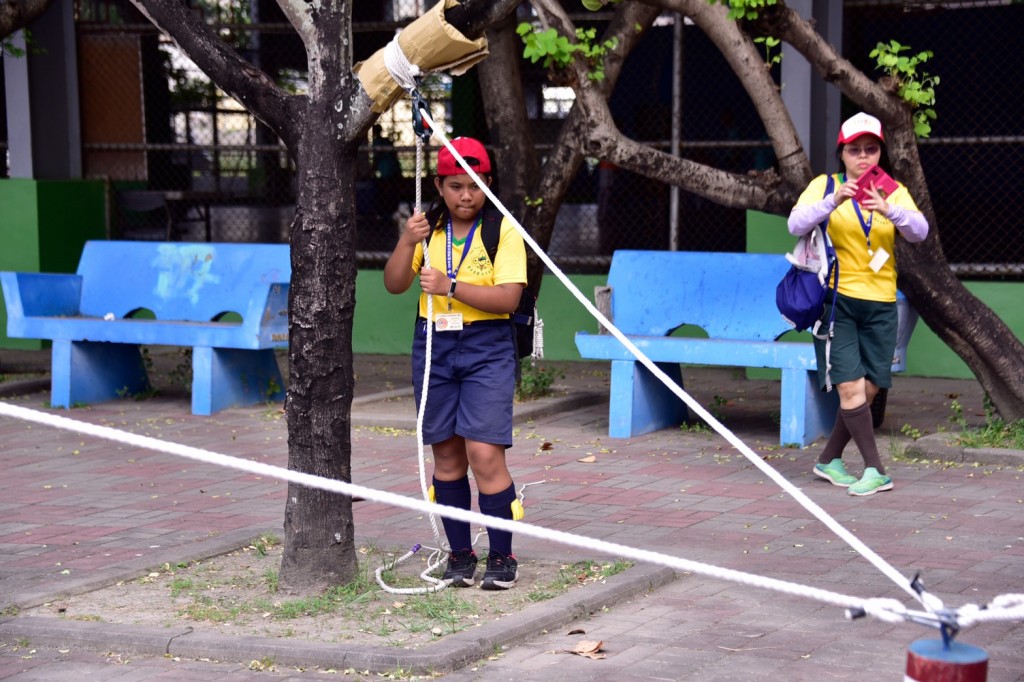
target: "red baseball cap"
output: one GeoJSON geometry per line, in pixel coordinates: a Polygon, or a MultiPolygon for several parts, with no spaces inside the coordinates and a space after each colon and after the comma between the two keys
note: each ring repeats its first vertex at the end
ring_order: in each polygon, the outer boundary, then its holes
{"type": "Polygon", "coordinates": [[[881,122],[875,117],[861,111],[848,119],[842,124],[837,141],[837,145],[850,143],[857,138],[865,134],[870,134],[875,136],[884,141],[881,122]]]}
{"type": "MultiPolygon", "coordinates": [[[[475,139],[467,137],[458,137],[451,140],[451,144],[476,173],[489,173],[491,169],[491,163],[488,155],[482,143],[475,139]]],[[[437,157],[437,176],[459,175],[466,173],[465,169],[461,166],[446,146],[439,150],[437,157]]]]}

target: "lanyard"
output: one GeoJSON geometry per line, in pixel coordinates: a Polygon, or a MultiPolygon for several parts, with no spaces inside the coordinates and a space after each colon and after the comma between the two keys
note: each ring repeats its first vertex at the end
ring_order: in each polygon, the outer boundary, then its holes
{"type": "Polygon", "coordinates": [[[447,274],[450,279],[455,280],[459,269],[467,254],[469,253],[474,235],[477,228],[481,221],[481,215],[478,215],[471,228],[466,238],[459,264],[453,268],[453,227],[451,218],[449,215],[446,231],[446,260],[447,274]]]}
{"type": "Polygon", "coordinates": [[[856,213],[859,220],[866,239],[869,255],[872,253],[870,237],[870,233],[873,221],[873,212],[869,213],[867,222],[864,218],[859,205],[855,200],[853,200],[856,213]]]}

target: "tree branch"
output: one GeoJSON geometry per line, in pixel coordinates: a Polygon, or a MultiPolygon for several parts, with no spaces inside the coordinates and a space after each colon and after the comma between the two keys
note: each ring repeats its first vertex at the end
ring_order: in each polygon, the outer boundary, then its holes
{"type": "Polygon", "coordinates": [[[31,23],[48,9],[54,0],[0,0],[0,41],[31,23]]]}
{"type": "MultiPolygon", "coordinates": [[[[623,168],[662,182],[673,184],[725,206],[752,208],[779,213],[788,212],[792,205],[792,197],[780,195],[777,191],[779,183],[777,174],[770,172],[754,176],[731,173],[657,150],[628,138],[616,126],[601,88],[592,84],[587,78],[587,66],[576,59],[571,67],[575,73],[573,87],[577,98],[575,108],[582,108],[589,134],[583,151],[586,155],[607,160],[623,168]]],[[[562,34],[574,41],[575,29],[571,21],[560,5],[552,0],[537,0],[533,5],[546,13],[552,26],[562,34]]]]}
{"type": "Polygon", "coordinates": [[[230,46],[223,42],[203,20],[202,15],[181,3],[168,0],[131,0],[133,4],[178,45],[217,86],[236,99],[249,111],[267,125],[293,149],[299,130],[297,123],[301,118],[297,112],[304,103],[305,96],[287,94],[265,73],[241,57],[230,46]]]}
{"type": "Polygon", "coordinates": [[[481,37],[488,27],[496,24],[513,12],[523,0],[464,0],[459,4],[445,10],[445,20],[469,39],[474,39],[481,37]]]}

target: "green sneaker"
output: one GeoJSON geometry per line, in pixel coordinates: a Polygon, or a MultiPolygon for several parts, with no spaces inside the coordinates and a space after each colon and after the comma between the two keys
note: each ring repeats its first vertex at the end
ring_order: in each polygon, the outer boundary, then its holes
{"type": "Polygon", "coordinates": [[[868,496],[881,491],[891,490],[893,486],[892,480],[889,476],[881,474],[873,467],[866,467],[861,479],[848,487],[848,494],[856,496],[868,496]]]}
{"type": "Polygon", "coordinates": [[[841,487],[848,487],[858,481],[856,477],[848,473],[841,458],[836,458],[827,464],[817,463],[813,470],[814,474],[828,481],[834,485],[841,487]]]}

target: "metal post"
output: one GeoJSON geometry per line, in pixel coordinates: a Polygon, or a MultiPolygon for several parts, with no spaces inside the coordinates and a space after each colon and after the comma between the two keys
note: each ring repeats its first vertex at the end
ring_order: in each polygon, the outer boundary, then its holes
{"type": "MultiPolygon", "coordinates": [[[[679,156],[681,134],[682,100],[683,37],[683,29],[685,20],[683,14],[675,14],[673,25],[673,70],[672,93],[671,134],[671,144],[670,153],[674,156],[679,156]]],[[[669,251],[679,251],[679,196],[680,188],[674,184],[670,186],[669,233],[669,251]]]]}

